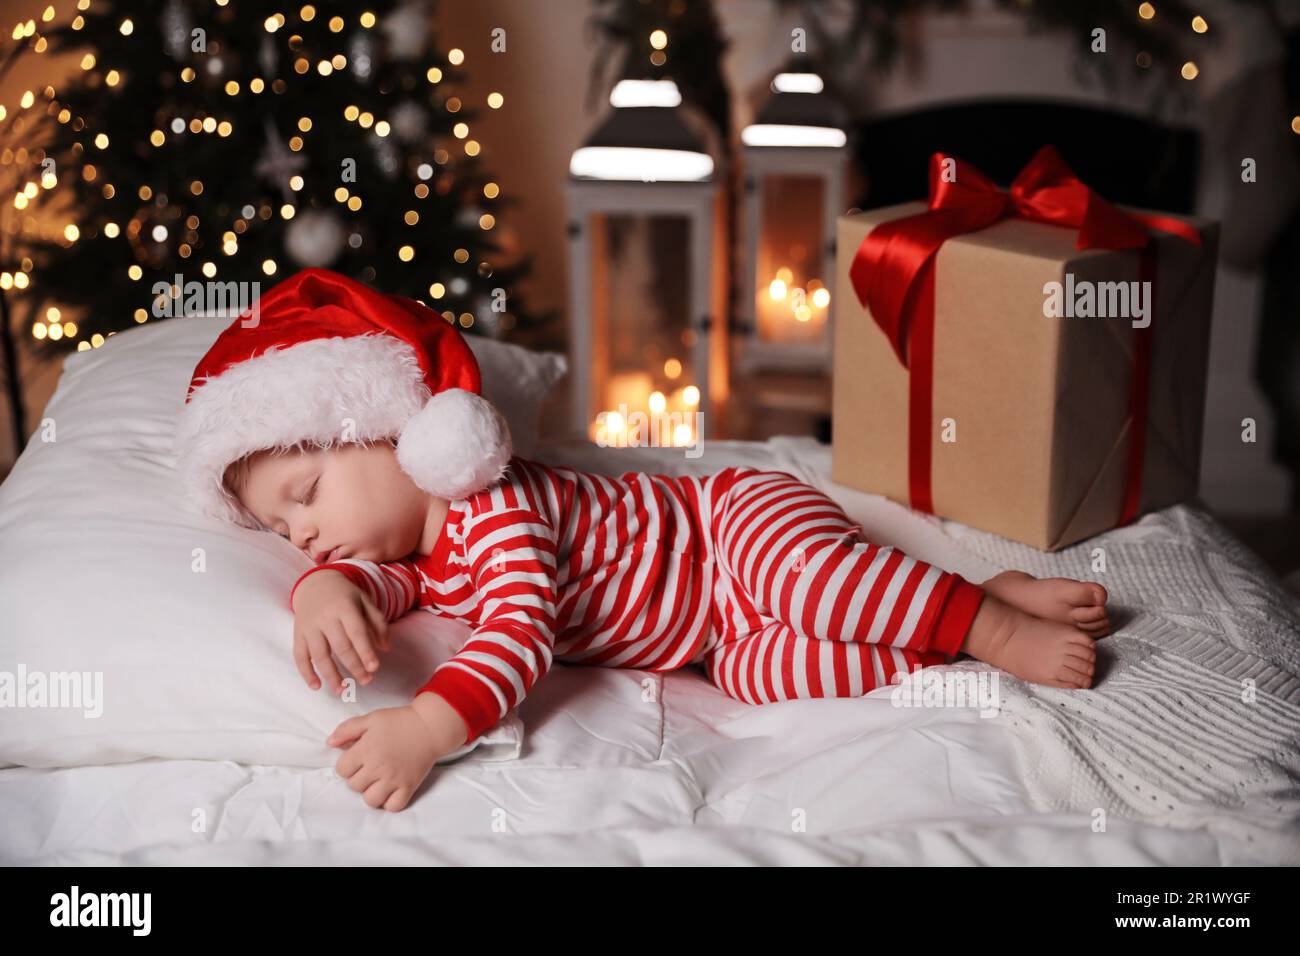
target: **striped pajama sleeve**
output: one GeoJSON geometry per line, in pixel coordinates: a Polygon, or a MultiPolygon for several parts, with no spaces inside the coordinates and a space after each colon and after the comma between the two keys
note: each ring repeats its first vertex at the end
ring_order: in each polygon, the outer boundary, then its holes
{"type": "Polygon", "coordinates": [[[456,655],[438,667],[417,694],[429,691],[442,696],[464,719],[468,729],[467,744],[499,722],[550,669],[554,655],[557,590],[557,536],[548,521],[536,512],[525,508],[506,508],[469,516],[462,527],[471,582],[479,598],[480,618],[468,641],[456,655]]]}
{"type": "Polygon", "coordinates": [[[303,574],[292,587],[289,600],[291,611],[293,607],[293,596],[298,586],[311,574],[328,569],[338,571],[361,590],[389,622],[395,621],[419,604],[421,588],[419,571],[413,561],[407,560],[383,563],[347,558],[316,566],[303,574]]]}

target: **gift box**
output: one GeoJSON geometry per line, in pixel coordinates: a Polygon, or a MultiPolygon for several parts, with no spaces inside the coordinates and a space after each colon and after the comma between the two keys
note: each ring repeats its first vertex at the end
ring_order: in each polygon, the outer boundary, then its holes
{"type": "Polygon", "coordinates": [[[1004,192],[970,165],[938,153],[931,159],[931,199],[841,216],[837,225],[837,301],[834,322],[832,477],[835,481],[1049,551],[1070,545],[1197,493],[1218,228],[1214,222],[1112,206],[1081,183],[1049,147],[1004,192]]]}

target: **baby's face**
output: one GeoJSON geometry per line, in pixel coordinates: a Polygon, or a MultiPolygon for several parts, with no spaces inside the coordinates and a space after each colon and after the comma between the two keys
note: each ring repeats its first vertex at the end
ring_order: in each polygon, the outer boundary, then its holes
{"type": "Polygon", "coordinates": [[[319,563],[336,547],[335,559],[349,557],[378,562],[395,561],[408,556],[417,548],[432,500],[414,484],[397,463],[395,447],[386,441],[370,445],[347,444],[332,448],[259,455],[252,461],[240,501],[264,527],[285,537],[319,563]]]}

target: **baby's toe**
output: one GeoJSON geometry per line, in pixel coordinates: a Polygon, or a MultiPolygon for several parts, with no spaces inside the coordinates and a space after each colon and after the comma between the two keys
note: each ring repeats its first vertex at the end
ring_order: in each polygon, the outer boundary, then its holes
{"type": "Polygon", "coordinates": [[[1094,603],[1103,606],[1108,602],[1108,593],[1104,586],[1096,583],[1089,583],[1088,586],[1092,591],[1094,598],[1094,603]]]}
{"type": "Polygon", "coordinates": [[[1048,680],[1049,684],[1067,689],[1087,689],[1091,683],[1090,677],[1078,671],[1063,668],[1053,680],[1048,680]]]}
{"type": "Polygon", "coordinates": [[[1056,596],[1058,601],[1063,601],[1071,607],[1087,607],[1097,604],[1097,595],[1088,581],[1077,581],[1072,578],[1057,578],[1052,580],[1056,587],[1056,596]]]}
{"type": "Polygon", "coordinates": [[[1085,688],[1091,685],[1095,666],[1093,662],[1070,656],[1062,665],[1057,675],[1060,679],[1071,682],[1077,687],[1085,688]]]}
{"type": "Polygon", "coordinates": [[[1078,624],[1086,624],[1093,623],[1105,620],[1106,616],[1106,612],[1104,608],[1096,605],[1087,605],[1073,608],[1070,612],[1071,620],[1078,624]]]}

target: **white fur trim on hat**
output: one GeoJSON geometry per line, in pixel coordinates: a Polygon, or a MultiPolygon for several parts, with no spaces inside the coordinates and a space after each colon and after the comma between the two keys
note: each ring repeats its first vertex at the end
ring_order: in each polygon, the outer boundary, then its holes
{"type": "Polygon", "coordinates": [[[496,482],[503,474],[512,455],[512,442],[508,426],[499,411],[483,397],[465,389],[450,388],[433,395],[429,402],[405,424],[397,445],[397,458],[400,465],[419,487],[429,493],[455,500],[464,498],[496,482]]]}
{"type": "MultiPolygon", "coordinates": [[[[197,508],[211,516],[257,530],[262,526],[223,488],[222,479],[228,465],[258,450],[314,443],[324,447],[402,437],[406,427],[432,401],[414,350],[403,341],[383,332],[312,340],[286,347],[273,347],[199,383],[181,413],[175,438],[175,449],[183,483],[197,508]]],[[[430,463],[433,454],[409,441],[404,453],[399,446],[399,462],[417,485],[429,493],[452,499],[462,498],[471,478],[496,470],[503,442],[509,461],[509,432],[503,421],[474,434],[463,416],[452,414],[447,429],[423,416],[418,431],[447,460],[430,463]],[[471,469],[466,458],[477,453],[492,463],[471,469]]],[[[472,419],[477,424],[487,419],[481,412],[472,419]]]]}

